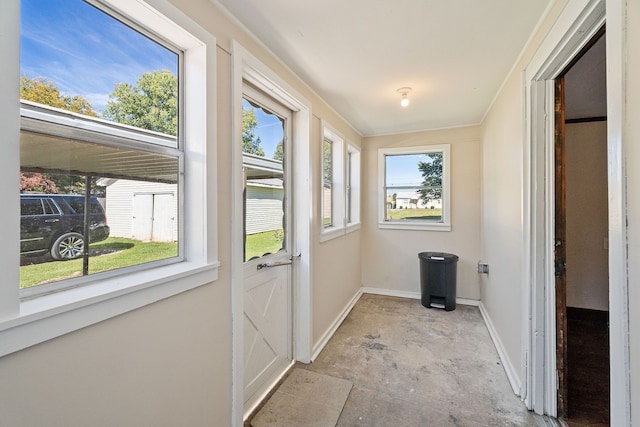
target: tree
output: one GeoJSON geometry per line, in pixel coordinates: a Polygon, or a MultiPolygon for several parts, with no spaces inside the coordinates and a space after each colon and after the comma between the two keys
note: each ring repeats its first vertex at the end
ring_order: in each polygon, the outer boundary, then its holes
{"type": "Polygon", "coordinates": [[[273,158],[276,160],[283,161],[284,159],[284,147],[283,145],[284,143],[282,139],[277,145],[275,150],[274,153],[273,158]]]}
{"type": "Polygon", "coordinates": [[[261,141],[260,137],[255,135],[255,129],[258,123],[253,109],[243,109],[242,122],[242,133],[243,153],[252,154],[265,157],[264,151],[260,146],[261,141]]]}
{"type": "Polygon", "coordinates": [[[137,84],[133,86],[127,83],[117,83],[109,97],[106,109],[103,113],[103,117],[116,122],[171,135],[177,135],[178,121],[178,110],[177,106],[178,92],[178,84],[176,76],[167,70],[146,72],[137,79],[137,84]]]}
{"type": "Polygon", "coordinates": [[[418,162],[418,169],[422,174],[423,180],[422,185],[426,187],[417,191],[420,195],[420,198],[426,203],[432,200],[437,200],[442,198],[442,180],[443,168],[442,163],[443,157],[443,153],[428,153],[427,155],[430,160],[425,162],[421,161],[418,162]]]}
{"type": "Polygon", "coordinates": [[[91,103],[83,97],[78,95],[74,96],[70,96],[62,95],[54,82],[43,77],[36,77],[32,79],[23,75],[20,79],[20,98],[24,100],[30,101],[94,117],[98,117],[95,112],[91,103]]]}
{"type": "Polygon", "coordinates": [[[20,177],[20,192],[34,192],[52,194],[56,194],[60,192],[56,184],[49,176],[35,172],[21,172],[20,177]]]}
{"type": "Polygon", "coordinates": [[[323,142],[323,176],[324,182],[332,182],[333,178],[333,163],[332,165],[333,157],[333,145],[330,141],[325,139],[323,142]]]}

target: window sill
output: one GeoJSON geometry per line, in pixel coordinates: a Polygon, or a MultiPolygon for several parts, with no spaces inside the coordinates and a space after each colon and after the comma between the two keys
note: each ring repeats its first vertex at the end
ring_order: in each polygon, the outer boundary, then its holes
{"type": "Polygon", "coordinates": [[[338,228],[334,227],[330,228],[328,228],[323,230],[320,234],[319,239],[320,243],[322,243],[339,237],[344,235],[345,233],[345,228],[343,227],[338,228]]]}
{"type": "Polygon", "coordinates": [[[60,336],[186,291],[216,281],[219,263],[205,264],[183,262],[181,263],[111,278],[98,283],[36,298],[20,303],[20,313],[18,317],[0,322],[0,357],[60,336]]]}
{"type": "Polygon", "coordinates": [[[403,222],[378,222],[378,228],[383,229],[410,230],[435,231],[443,232],[447,232],[451,231],[451,225],[444,223],[431,223],[427,224],[414,222],[415,223],[403,222]]]}
{"type": "Polygon", "coordinates": [[[359,230],[361,226],[362,225],[358,222],[359,223],[354,223],[347,225],[346,232],[347,234],[359,230]]]}

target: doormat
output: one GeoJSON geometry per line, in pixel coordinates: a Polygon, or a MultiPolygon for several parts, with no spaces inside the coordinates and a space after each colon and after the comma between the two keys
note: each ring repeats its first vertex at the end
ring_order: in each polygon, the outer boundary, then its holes
{"type": "Polygon", "coordinates": [[[260,411],[256,415],[251,422],[251,427],[293,427],[297,426],[332,427],[336,425],[345,403],[353,385],[350,381],[312,372],[305,369],[295,368],[260,411]]]}

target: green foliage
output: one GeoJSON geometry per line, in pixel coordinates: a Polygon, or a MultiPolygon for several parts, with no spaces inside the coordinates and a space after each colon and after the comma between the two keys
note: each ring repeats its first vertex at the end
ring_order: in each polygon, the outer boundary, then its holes
{"type": "Polygon", "coordinates": [[[178,94],[178,86],[177,77],[168,70],[145,72],[137,79],[137,83],[134,87],[127,83],[119,83],[115,85],[114,90],[109,96],[109,101],[103,115],[108,120],[170,135],[177,135],[178,123],[178,110],[177,106],[178,94]]]}
{"type": "Polygon", "coordinates": [[[274,154],[273,158],[276,160],[283,161],[284,159],[284,142],[282,139],[277,145],[274,154]]]}
{"type": "Polygon", "coordinates": [[[97,117],[92,105],[90,102],[81,96],[71,96],[61,95],[59,90],[54,82],[43,77],[38,77],[31,79],[23,75],[20,78],[20,98],[24,100],[35,102],[45,105],[70,111],[93,117],[97,117]]]}
{"type": "Polygon", "coordinates": [[[426,202],[441,199],[442,195],[442,182],[443,168],[442,164],[443,158],[443,153],[428,153],[427,155],[431,161],[423,162],[418,162],[418,169],[422,174],[423,180],[422,185],[429,188],[419,189],[420,198],[426,202]]]}
{"type": "Polygon", "coordinates": [[[333,145],[330,141],[325,139],[323,142],[323,176],[324,182],[332,182],[333,174],[333,167],[332,163],[333,159],[333,145]]]}
{"type": "Polygon", "coordinates": [[[243,153],[256,155],[264,157],[265,155],[264,150],[260,147],[261,141],[260,137],[255,135],[255,129],[258,123],[253,109],[243,109],[242,122],[242,133],[243,153]]]}

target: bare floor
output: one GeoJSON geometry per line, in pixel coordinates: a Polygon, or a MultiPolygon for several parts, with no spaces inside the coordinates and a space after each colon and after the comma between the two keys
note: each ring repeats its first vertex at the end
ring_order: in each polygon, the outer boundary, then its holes
{"type": "Polygon", "coordinates": [[[513,393],[493,344],[477,307],[460,305],[453,311],[423,308],[418,300],[364,294],[313,364],[296,366],[315,372],[351,381],[353,385],[336,426],[537,426],[536,419],[513,393]]]}

